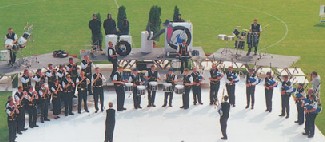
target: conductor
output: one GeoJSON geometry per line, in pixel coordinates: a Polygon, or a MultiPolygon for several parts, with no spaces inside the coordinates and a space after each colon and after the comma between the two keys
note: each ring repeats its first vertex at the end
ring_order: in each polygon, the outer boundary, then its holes
{"type": "Polygon", "coordinates": [[[226,132],[227,126],[227,122],[229,117],[229,113],[230,105],[227,101],[228,101],[228,96],[224,96],[224,102],[221,103],[221,107],[220,109],[221,111],[220,116],[221,114],[220,119],[221,130],[223,137],[220,139],[227,140],[227,136],[226,132]]]}
{"type": "Polygon", "coordinates": [[[113,103],[111,102],[109,102],[109,108],[110,109],[106,110],[107,116],[106,114],[105,129],[105,142],[113,142],[113,133],[115,125],[115,110],[113,108],[113,103]]]}

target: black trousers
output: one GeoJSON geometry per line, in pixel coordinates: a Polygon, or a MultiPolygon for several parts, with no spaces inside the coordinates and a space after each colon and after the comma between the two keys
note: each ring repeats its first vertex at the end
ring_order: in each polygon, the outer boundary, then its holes
{"type": "Polygon", "coordinates": [[[314,136],[315,126],[315,121],[317,114],[313,113],[307,113],[306,116],[305,129],[305,133],[306,133],[310,136],[314,136]]]}
{"type": "Polygon", "coordinates": [[[72,114],[73,108],[73,101],[74,91],[70,91],[72,92],[65,92],[65,94],[63,98],[64,98],[65,111],[65,115],[72,114]]]}
{"type": "Polygon", "coordinates": [[[189,107],[189,95],[191,88],[192,87],[185,87],[185,91],[183,95],[182,94],[183,105],[184,109],[188,109],[189,107]]]}
{"type": "Polygon", "coordinates": [[[287,94],[281,95],[281,115],[285,115],[285,113],[288,117],[289,115],[289,101],[290,95],[286,93],[287,94]]]}
{"type": "Polygon", "coordinates": [[[36,126],[37,118],[37,110],[36,106],[32,105],[34,106],[29,106],[28,112],[29,116],[29,127],[33,127],[36,126]]]}
{"type": "Polygon", "coordinates": [[[112,72],[110,76],[110,78],[112,78],[114,74],[117,70],[118,62],[117,64],[117,59],[110,59],[109,61],[113,64],[113,68],[112,72]]]}
{"type": "Polygon", "coordinates": [[[48,119],[48,109],[49,103],[48,99],[42,99],[40,103],[41,105],[41,122],[44,122],[44,119],[48,119]]]}
{"type": "Polygon", "coordinates": [[[93,90],[93,96],[95,105],[95,109],[98,110],[99,110],[98,105],[98,98],[100,101],[101,107],[101,111],[105,110],[104,109],[104,96],[103,87],[94,87],[93,90]]]}
{"type": "Polygon", "coordinates": [[[297,120],[299,124],[305,123],[304,122],[304,109],[301,105],[303,104],[301,103],[303,102],[299,101],[296,103],[297,107],[297,120]]]}
{"type": "Polygon", "coordinates": [[[25,108],[23,107],[21,107],[17,110],[19,110],[19,113],[17,117],[17,132],[21,132],[25,127],[25,108]]]}
{"type": "Polygon", "coordinates": [[[229,99],[229,104],[231,105],[235,105],[235,84],[233,84],[231,85],[227,83],[226,85],[226,89],[228,93],[229,99]]]}
{"type": "MultiPolygon", "coordinates": [[[[93,83],[89,83],[87,87],[88,93],[88,95],[93,95],[92,88],[92,84],[93,83]]],[[[87,74],[87,78],[88,78],[90,82],[92,82],[92,75],[90,72],[88,76],[87,74]]]]}
{"type": "Polygon", "coordinates": [[[221,130],[223,137],[226,137],[227,139],[226,129],[227,131],[227,124],[228,118],[223,117],[221,116],[220,120],[221,130]]]}
{"type": "Polygon", "coordinates": [[[87,98],[87,90],[81,91],[80,89],[78,92],[78,105],[77,110],[78,108],[78,113],[81,113],[81,104],[83,100],[84,103],[84,110],[87,111],[88,111],[87,98]]]}
{"type": "Polygon", "coordinates": [[[125,93],[124,86],[120,85],[122,86],[115,86],[116,91],[117,95],[117,110],[123,110],[125,101],[125,93]]]}
{"type": "Polygon", "coordinates": [[[9,50],[10,56],[9,64],[14,64],[16,61],[16,55],[17,53],[15,51],[11,50],[9,50]]]}
{"type": "Polygon", "coordinates": [[[273,93],[273,89],[265,89],[265,98],[266,106],[266,110],[272,111],[272,103],[273,93]]]}
{"type": "Polygon", "coordinates": [[[133,87],[133,100],[134,108],[138,108],[142,106],[140,106],[141,102],[141,95],[137,95],[137,88],[135,87],[133,87]]]}
{"type": "Polygon", "coordinates": [[[198,103],[202,103],[201,98],[201,86],[193,86],[193,102],[195,105],[198,101],[198,103]]]}
{"type": "Polygon", "coordinates": [[[53,110],[53,115],[60,115],[61,113],[61,100],[59,96],[60,95],[62,95],[60,94],[62,93],[58,94],[58,97],[54,98],[55,97],[52,98],[53,110]]]}
{"type": "Polygon", "coordinates": [[[209,98],[210,100],[210,104],[212,104],[216,101],[217,101],[218,98],[217,97],[220,86],[220,82],[216,83],[210,83],[210,94],[209,98]]]}
{"type": "Polygon", "coordinates": [[[101,47],[102,45],[102,39],[101,34],[94,34],[93,33],[92,38],[93,45],[97,45],[101,47]]]}
{"type": "Polygon", "coordinates": [[[149,105],[153,105],[155,101],[156,91],[152,91],[148,90],[148,101],[149,105]]]}
{"type": "Polygon", "coordinates": [[[254,47],[254,52],[256,55],[259,41],[259,37],[256,38],[258,39],[251,41],[248,45],[248,55],[250,53],[252,48],[254,47]]]}
{"type": "Polygon", "coordinates": [[[113,135],[115,124],[113,125],[106,126],[105,133],[105,142],[113,142],[113,135]]]}
{"type": "Polygon", "coordinates": [[[173,92],[165,92],[164,103],[164,105],[167,105],[167,102],[169,102],[169,106],[172,106],[173,94],[173,92]],[[169,98],[169,99],[168,100],[168,98],[169,98]]]}
{"type": "Polygon", "coordinates": [[[181,60],[181,74],[183,74],[184,69],[187,68],[188,68],[188,59],[184,58],[179,59],[181,60]],[[185,67],[184,68],[184,66],[185,66],[185,67]]]}
{"type": "Polygon", "coordinates": [[[13,120],[8,120],[9,135],[9,142],[15,142],[17,131],[17,122],[14,118],[13,120]]]}
{"type": "Polygon", "coordinates": [[[250,99],[251,101],[251,106],[253,107],[255,102],[255,86],[249,86],[251,87],[246,87],[246,92],[247,106],[249,106],[250,104],[250,99]]]}

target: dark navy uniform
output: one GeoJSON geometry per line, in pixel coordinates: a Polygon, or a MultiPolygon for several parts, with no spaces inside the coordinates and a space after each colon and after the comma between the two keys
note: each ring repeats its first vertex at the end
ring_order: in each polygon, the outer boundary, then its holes
{"type": "Polygon", "coordinates": [[[93,91],[95,107],[96,111],[100,110],[99,109],[98,106],[98,98],[100,101],[101,107],[101,111],[104,111],[104,96],[103,85],[102,87],[103,83],[103,79],[104,79],[102,74],[101,73],[97,74],[95,74],[97,73],[93,74],[93,80],[94,78],[93,87],[93,91]],[[99,77],[98,78],[98,79],[95,78],[99,77]]]}
{"type": "Polygon", "coordinates": [[[60,115],[61,113],[61,100],[62,92],[62,88],[60,84],[56,85],[53,85],[55,86],[51,87],[52,98],[53,110],[53,115],[60,115]]]}
{"type": "MultiPolygon", "coordinates": [[[[15,63],[16,59],[16,56],[17,52],[12,49],[9,49],[10,55],[9,65],[10,63],[11,65],[15,63]]],[[[13,41],[17,40],[17,36],[14,32],[11,34],[6,34],[6,38],[9,39],[13,40],[13,41]]]]}
{"type": "Polygon", "coordinates": [[[65,108],[65,116],[69,115],[73,115],[72,111],[73,109],[73,98],[75,91],[74,86],[73,88],[74,84],[74,83],[72,79],[68,80],[67,78],[62,82],[62,86],[64,89],[64,94],[63,96],[65,108]]]}
{"type": "Polygon", "coordinates": [[[37,105],[38,98],[37,94],[34,94],[34,92],[28,92],[29,98],[30,98],[28,102],[28,106],[29,122],[29,126],[30,128],[37,127],[36,123],[37,121],[37,109],[36,105],[37,105]]]}
{"type": "Polygon", "coordinates": [[[115,124],[115,110],[111,108],[107,110],[106,109],[107,116],[106,114],[105,129],[105,142],[113,142],[113,135],[115,124]]]}
{"type": "Polygon", "coordinates": [[[56,71],[51,70],[47,70],[46,73],[45,73],[48,79],[48,86],[50,87],[54,86],[55,83],[54,82],[57,78],[56,71]]]}
{"type": "Polygon", "coordinates": [[[187,68],[188,68],[189,52],[188,46],[183,44],[180,44],[178,48],[178,53],[179,53],[181,57],[180,56],[181,64],[181,75],[186,67],[187,68]]]}
{"type": "Polygon", "coordinates": [[[23,92],[19,92],[17,91],[14,96],[15,100],[17,103],[17,107],[20,113],[17,116],[17,131],[19,134],[22,130],[23,132],[25,128],[25,111],[27,107],[28,101],[24,96],[23,98],[23,92]]]}
{"type": "Polygon", "coordinates": [[[183,106],[180,108],[188,109],[189,107],[189,94],[192,87],[191,85],[187,86],[186,87],[185,83],[192,83],[193,81],[193,77],[190,75],[185,75],[183,79],[183,82],[185,87],[185,91],[183,95],[182,94],[183,106]]]}
{"type": "Polygon", "coordinates": [[[87,104],[87,92],[88,88],[89,84],[88,86],[89,81],[87,77],[83,78],[83,79],[79,76],[77,79],[77,83],[79,84],[77,89],[78,91],[78,113],[81,113],[81,104],[83,99],[84,105],[84,110],[87,112],[89,112],[87,104]]]}
{"type": "Polygon", "coordinates": [[[49,92],[45,89],[47,88],[41,88],[40,92],[39,90],[40,99],[39,97],[40,101],[41,115],[41,123],[44,123],[44,119],[46,121],[49,121],[48,116],[48,110],[50,96],[49,98],[49,92]]]}
{"type": "Polygon", "coordinates": [[[272,77],[268,78],[270,77],[266,77],[265,80],[265,95],[266,107],[266,111],[267,111],[271,112],[272,110],[272,105],[273,91],[274,87],[273,89],[274,86],[272,86],[276,83],[275,81],[272,77]]]}
{"type": "Polygon", "coordinates": [[[110,76],[112,78],[114,74],[117,70],[117,65],[118,67],[117,60],[117,56],[116,58],[117,53],[115,49],[112,47],[108,47],[108,60],[113,64],[113,68],[112,72],[110,76]]]}
{"type": "Polygon", "coordinates": [[[101,47],[102,45],[102,40],[101,25],[101,21],[100,21],[97,19],[93,19],[89,21],[89,29],[91,30],[92,34],[92,39],[93,45],[97,45],[101,47]]]}
{"type": "MultiPolygon", "coordinates": [[[[170,103],[169,104],[170,107],[172,107],[173,93],[173,91],[169,92],[165,92],[164,103],[163,107],[167,105],[167,101],[168,102],[170,103]],[[168,97],[169,99],[170,100],[168,101],[168,97]]],[[[166,74],[166,78],[165,82],[167,83],[171,83],[173,88],[175,87],[175,85],[174,81],[176,77],[176,75],[172,74],[166,74]]]]}
{"type": "Polygon", "coordinates": [[[259,24],[252,24],[251,27],[251,33],[250,31],[247,35],[247,42],[249,50],[248,51],[247,55],[249,55],[249,52],[250,54],[252,48],[254,47],[254,52],[256,56],[257,52],[257,51],[259,40],[261,29],[261,25],[259,24]]]}
{"type": "Polygon", "coordinates": [[[45,77],[43,74],[42,76],[38,74],[37,74],[33,76],[33,80],[35,81],[35,91],[39,92],[38,91],[42,88],[41,87],[45,82],[45,77]]]}
{"type": "Polygon", "coordinates": [[[297,88],[297,93],[295,95],[295,100],[297,108],[297,121],[294,121],[300,125],[304,123],[304,107],[302,105],[303,101],[302,100],[304,96],[303,97],[304,92],[304,88],[302,86],[301,88],[297,88]]]}
{"type": "Polygon", "coordinates": [[[228,102],[225,102],[221,103],[221,108],[222,114],[220,118],[221,131],[224,138],[227,139],[226,128],[227,130],[227,123],[229,116],[230,104],[228,102]]]}
{"type": "Polygon", "coordinates": [[[286,118],[289,118],[289,100],[291,95],[292,89],[292,83],[289,81],[284,81],[282,82],[281,91],[281,115],[279,116],[284,116],[285,114],[287,115],[286,118]]]}
{"type": "Polygon", "coordinates": [[[6,108],[7,119],[8,123],[9,133],[9,142],[15,142],[17,131],[17,123],[16,118],[18,114],[15,110],[15,106],[13,105],[9,105],[9,102],[7,102],[5,106],[6,108]]]}
{"type": "Polygon", "coordinates": [[[193,77],[193,82],[196,83],[200,83],[199,85],[196,84],[192,86],[193,92],[193,104],[196,105],[197,103],[202,104],[203,104],[201,100],[201,84],[202,77],[199,72],[192,72],[191,76],[193,77]]]}
{"type": "Polygon", "coordinates": [[[250,99],[251,101],[251,109],[255,108],[254,107],[255,99],[255,88],[258,82],[258,77],[257,79],[256,74],[252,73],[254,74],[247,74],[246,79],[246,95],[247,103],[246,108],[248,108],[250,104],[250,99]]]}
{"type": "Polygon", "coordinates": [[[24,74],[23,74],[21,78],[22,85],[23,89],[23,91],[29,91],[29,89],[31,85],[31,81],[30,77],[24,74]]]}
{"type": "Polygon", "coordinates": [[[66,67],[67,70],[70,76],[74,83],[76,83],[76,80],[78,76],[77,67],[77,65],[75,64],[68,64],[66,67]]]}
{"type": "Polygon", "coordinates": [[[109,17],[104,21],[103,26],[105,30],[105,35],[113,34],[117,34],[116,23],[114,19],[111,18],[113,17],[109,17]]]}
{"type": "MultiPolygon", "coordinates": [[[[149,88],[148,90],[148,102],[149,102],[148,106],[154,106],[155,99],[156,93],[156,91],[151,91],[149,88]]],[[[149,76],[148,82],[152,82],[153,81],[157,82],[157,80],[159,77],[158,71],[154,71],[154,72],[150,70],[148,72],[148,78],[149,76]]]]}
{"type": "Polygon", "coordinates": [[[138,86],[142,83],[144,82],[144,78],[139,74],[135,75],[136,74],[133,74],[131,75],[129,80],[135,85],[137,85],[135,86],[133,86],[133,100],[134,108],[141,108],[141,95],[137,95],[137,87],[138,86]]]}
{"type": "MultiPolygon", "coordinates": [[[[217,102],[217,97],[220,86],[220,80],[216,80],[218,81],[210,81],[210,105],[212,105],[216,100],[217,102]]],[[[210,71],[210,75],[212,79],[216,79],[220,78],[222,74],[221,75],[221,71],[220,73],[217,68],[216,70],[211,69],[210,71]]]]}
{"type": "Polygon", "coordinates": [[[317,101],[309,99],[310,98],[306,99],[308,98],[304,99],[305,116],[306,117],[305,126],[305,133],[302,134],[307,135],[308,135],[309,138],[312,138],[314,136],[315,126],[315,120],[317,116],[317,101]]]}
{"type": "Polygon", "coordinates": [[[229,104],[234,106],[235,108],[235,88],[236,84],[239,80],[239,78],[235,72],[233,71],[227,71],[226,74],[227,79],[226,82],[226,87],[229,98],[229,104]]]}
{"type": "MultiPolygon", "coordinates": [[[[117,95],[117,111],[121,111],[125,110],[124,106],[125,100],[125,95],[124,84],[116,83],[114,83],[114,85],[117,95]]],[[[113,80],[118,81],[122,81],[122,77],[121,73],[117,71],[117,73],[116,71],[113,77],[113,80]]]]}
{"type": "MultiPolygon", "coordinates": [[[[92,72],[93,62],[89,62],[89,64],[86,60],[82,60],[81,63],[81,69],[82,67],[81,71],[85,72],[85,76],[90,80],[88,81],[92,82],[92,72]]],[[[93,84],[89,83],[87,87],[89,95],[92,95],[92,91],[91,87],[92,89],[92,85],[93,84]]]]}

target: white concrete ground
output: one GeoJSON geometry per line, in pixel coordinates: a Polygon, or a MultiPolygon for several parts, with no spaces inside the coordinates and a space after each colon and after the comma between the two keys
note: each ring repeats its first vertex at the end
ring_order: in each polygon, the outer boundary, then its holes
{"type": "MultiPolygon", "coordinates": [[[[208,105],[208,87],[202,90],[203,103],[205,104],[196,106],[192,105],[192,92],[190,95],[190,109],[186,110],[180,109],[181,103],[181,95],[174,95],[173,107],[162,108],[163,100],[163,91],[158,91],[156,99],[157,108],[147,108],[147,97],[142,98],[142,110],[137,110],[133,109],[132,96],[126,95],[126,105],[127,111],[116,113],[116,123],[114,135],[114,141],[119,142],[215,142],[224,141],[220,139],[221,135],[219,120],[219,115],[214,107],[208,105]]],[[[280,101],[279,88],[275,90],[273,101],[273,112],[269,113],[265,111],[265,106],[264,91],[261,84],[257,86],[256,93],[256,100],[254,110],[244,108],[246,104],[245,91],[244,83],[240,82],[236,88],[236,107],[231,109],[227,132],[229,142],[297,142],[320,142],[325,141],[325,138],[317,128],[313,139],[309,139],[301,134],[304,130],[304,126],[300,126],[294,123],[296,119],[296,108],[293,100],[290,100],[290,118],[286,119],[278,116],[280,113],[280,101]]],[[[100,142],[104,141],[104,131],[105,113],[94,113],[94,107],[90,107],[90,113],[81,112],[83,114],[65,117],[63,116],[57,120],[52,120],[43,124],[37,123],[40,127],[27,130],[23,135],[18,135],[17,142],[100,142]]],[[[109,101],[116,103],[116,98],[115,91],[105,91],[105,107],[109,101]]],[[[91,102],[93,97],[88,97],[91,102]]],[[[218,91],[220,97],[222,91],[218,91]]]]}

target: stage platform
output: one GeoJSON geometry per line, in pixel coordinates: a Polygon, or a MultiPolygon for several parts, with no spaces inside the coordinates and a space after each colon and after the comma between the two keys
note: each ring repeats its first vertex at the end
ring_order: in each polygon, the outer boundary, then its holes
{"type": "Polygon", "coordinates": [[[247,64],[255,64],[258,66],[270,67],[275,68],[287,68],[291,66],[299,60],[301,58],[298,56],[287,56],[272,54],[261,53],[261,56],[260,54],[255,56],[253,56],[254,52],[251,53],[250,56],[246,56],[247,52],[243,50],[230,48],[220,48],[219,50],[208,57],[209,60],[224,61],[230,61],[238,63],[247,64]]]}

